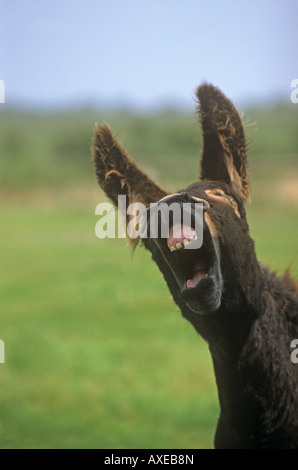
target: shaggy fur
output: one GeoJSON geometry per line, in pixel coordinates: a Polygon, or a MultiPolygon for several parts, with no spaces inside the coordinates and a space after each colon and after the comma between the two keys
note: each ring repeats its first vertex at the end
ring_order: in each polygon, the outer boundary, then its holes
{"type": "MultiPolygon", "coordinates": [[[[204,83],[197,91],[199,119],[203,135],[203,150],[201,160],[201,180],[172,196],[180,203],[198,198],[210,204],[204,215],[204,246],[199,250],[181,250],[171,254],[163,240],[144,239],[143,243],[162,272],[175,301],[180,308],[183,316],[192,323],[199,334],[208,342],[213,362],[221,411],[215,437],[215,448],[298,448],[298,365],[293,364],[290,359],[292,339],[298,338],[298,309],[297,286],[288,271],[282,279],[263,268],[257,260],[253,241],[250,237],[244,205],[249,197],[249,186],[247,164],[247,149],[242,122],[233,104],[217,88],[204,83]],[[194,270],[195,260],[202,259],[202,252],[209,261],[208,274],[193,288],[186,288],[186,282],[178,284],[185,274],[194,270]]],[[[109,128],[96,126],[93,146],[93,155],[99,184],[116,205],[118,194],[126,194],[129,202],[138,201],[148,205],[158,201],[168,193],[160,188],[141,171],[114,139],[109,128]]]]}

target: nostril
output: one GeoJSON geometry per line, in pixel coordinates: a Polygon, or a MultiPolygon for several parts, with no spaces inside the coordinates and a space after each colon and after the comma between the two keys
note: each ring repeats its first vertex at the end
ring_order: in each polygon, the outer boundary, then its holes
{"type": "Polygon", "coordinates": [[[210,208],[210,204],[205,200],[200,198],[194,197],[196,196],[191,196],[191,199],[196,202],[199,203],[203,204],[203,210],[206,211],[210,208]]]}

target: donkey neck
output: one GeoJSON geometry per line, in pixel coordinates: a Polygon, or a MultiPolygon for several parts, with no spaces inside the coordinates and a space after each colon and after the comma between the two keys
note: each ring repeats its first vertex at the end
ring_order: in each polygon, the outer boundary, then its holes
{"type": "Polygon", "coordinates": [[[243,385],[241,373],[237,368],[237,364],[227,358],[223,362],[222,357],[215,356],[212,352],[212,356],[221,412],[215,437],[215,448],[256,448],[259,446],[260,434],[259,425],[262,411],[258,403],[243,385]]]}
{"type": "MultiPolygon", "coordinates": [[[[298,418],[292,414],[290,403],[298,403],[296,392],[298,385],[298,379],[291,363],[289,346],[291,337],[290,324],[287,320],[291,317],[291,312],[297,311],[297,299],[285,283],[274,275],[264,269],[261,284],[262,292],[267,292],[262,297],[262,301],[257,312],[247,304],[247,309],[237,313],[239,324],[234,321],[220,336],[223,326],[221,321],[221,329],[217,330],[209,344],[211,354],[213,362],[221,411],[221,415],[215,441],[217,447],[250,448],[271,447],[290,448],[296,448],[298,439],[292,436],[298,436],[298,418]]],[[[229,317],[236,319],[234,315],[229,317]]]]}

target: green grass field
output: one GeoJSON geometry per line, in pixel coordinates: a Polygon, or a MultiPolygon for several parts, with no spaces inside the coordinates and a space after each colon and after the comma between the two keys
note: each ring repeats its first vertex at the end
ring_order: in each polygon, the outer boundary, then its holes
{"type": "Polygon", "coordinates": [[[218,412],[211,363],[205,346],[188,324],[181,319],[177,308],[173,305],[161,276],[145,251],[139,250],[132,261],[124,240],[98,240],[94,234],[95,217],[89,207],[80,210],[68,208],[52,209],[12,207],[1,210],[2,230],[1,297],[1,334],[6,346],[6,364],[1,366],[1,447],[210,447],[215,420],[218,412]]]}
{"type": "MultiPolygon", "coordinates": [[[[5,342],[6,364],[0,364],[1,389],[0,394],[0,448],[211,448],[219,410],[211,360],[207,346],[181,315],[171,298],[163,278],[145,250],[139,248],[132,259],[124,240],[100,240],[95,237],[94,229],[97,219],[93,211],[103,195],[97,190],[90,159],[82,164],[86,172],[70,170],[70,184],[65,168],[72,163],[70,157],[61,163],[44,160],[37,169],[33,165],[38,153],[40,134],[33,143],[32,162],[21,171],[13,160],[4,162],[0,195],[1,240],[0,287],[0,338],[5,342]],[[58,186],[52,183],[56,171],[59,176],[58,186]],[[35,176],[25,174],[27,169],[36,169],[35,176]],[[44,170],[50,167],[48,185],[44,170]],[[11,177],[15,172],[17,182],[11,177]]],[[[298,178],[297,154],[292,151],[281,157],[252,157],[253,201],[247,211],[259,259],[280,273],[291,264],[294,275],[298,278],[297,222],[298,210],[296,185],[298,178]]],[[[165,181],[179,181],[179,166],[171,166],[165,156],[160,167],[172,169],[164,176],[165,181]]],[[[161,171],[156,160],[150,167],[152,173],[161,171]]],[[[186,167],[197,165],[196,159],[190,157],[186,167]]],[[[24,137],[30,139],[30,130],[23,129],[24,137]]],[[[181,185],[188,176],[182,174],[181,185]]]]}

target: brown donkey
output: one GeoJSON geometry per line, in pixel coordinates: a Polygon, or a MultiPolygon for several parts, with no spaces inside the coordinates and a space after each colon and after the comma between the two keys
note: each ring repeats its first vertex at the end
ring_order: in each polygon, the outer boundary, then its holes
{"type": "MultiPolygon", "coordinates": [[[[175,202],[181,205],[187,202],[193,207],[196,201],[203,204],[203,245],[196,249],[187,249],[187,244],[197,237],[193,226],[181,226],[180,238],[174,234],[170,226],[168,238],[142,238],[141,242],[148,249],[164,276],[175,302],[180,308],[183,316],[191,322],[199,334],[208,342],[213,362],[221,411],[215,437],[215,448],[298,448],[298,366],[291,362],[291,341],[298,337],[298,308],[297,287],[288,274],[282,279],[275,276],[261,266],[257,260],[253,241],[250,237],[244,206],[249,196],[246,143],[243,127],[238,113],[232,103],[215,86],[204,84],[197,89],[199,118],[203,135],[203,150],[201,160],[201,179],[185,189],[171,195],[158,186],[140,170],[114,138],[108,126],[96,127],[93,143],[93,154],[98,182],[116,206],[119,195],[126,195],[127,203],[142,202],[147,208],[152,203],[158,203],[161,199],[168,204],[175,202]]],[[[192,208],[192,221],[195,216],[192,208]]]]}

